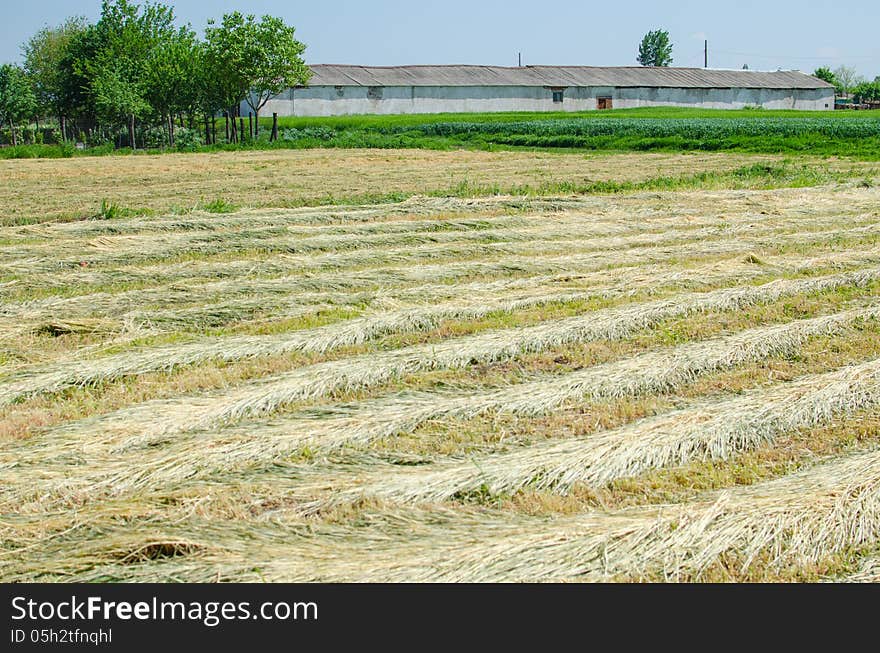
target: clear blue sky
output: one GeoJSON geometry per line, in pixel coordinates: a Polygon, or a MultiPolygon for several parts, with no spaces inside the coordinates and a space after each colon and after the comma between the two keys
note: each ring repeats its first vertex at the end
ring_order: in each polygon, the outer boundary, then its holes
{"type": "MultiPolygon", "coordinates": [[[[289,0],[177,0],[174,4],[179,19],[201,30],[207,19],[237,8],[246,13],[279,15],[297,27],[299,38],[308,45],[306,56],[308,63],[354,63],[373,65],[456,63],[515,65],[518,50],[527,64],[594,65],[634,65],[638,41],[647,30],[662,27],[670,32],[674,45],[674,66],[703,66],[703,38],[709,38],[711,67],[740,68],[747,63],[751,69],[798,69],[810,71],[821,65],[851,65],[869,79],[880,74],[880,0],[737,0],[718,3],[707,0],[628,0],[593,2],[586,0],[444,0],[440,2],[385,0],[362,2],[347,0],[298,2],[289,0]]],[[[20,61],[20,44],[42,26],[58,24],[67,15],[77,14],[96,19],[101,0],[39,0],[35,2],[9,2],[0,22],[0,61],[20,61]]]]}

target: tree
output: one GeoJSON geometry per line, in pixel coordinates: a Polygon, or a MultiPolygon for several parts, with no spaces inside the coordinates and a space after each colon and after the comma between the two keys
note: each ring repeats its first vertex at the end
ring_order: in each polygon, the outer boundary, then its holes
{"type": "Polygon", "coordinates": [[[672,54],[673,47],[670,41],[668,31],[662,30],[655,30],[647,33],[642,40],[639,49],[637,60],[642,66],[650,66],[665,67],[670,65],[673,61],[672,54]]]}
{"type": "Polygon", "coordinates": [[[864,81],[853,88],[853,96],[858,103],[873,101],[880,101],[880,81],[870,82],[864,81]]]}
{"type": "Polygon", "coordinates": [[[224,15],[219,27],[210,22],[206,32],[208,48],[218,65],[225,70],[223,77],[229,88],[230,107],[234,116],[235,110],[232,106],[244,101],[252,108],[259,126],[259,113],[268,101],[288,88],[306,83],[311,73],[301,57],[306,46],[295,39],[295,28],[287,25],[279,17],[263,16],[258,22],[254,15],[243,16],[239,11],[224,15]]]}
{"type": "Polygon", "coordinates": [[[821,67],[814,70],[813,76],[821,80],[831,84],[837,86],[838,82],[835,76],[833,71],[827,67],[821,67]]]}
{"type": "Polygon", "coordinates": [[[839,93],[844,96],[848,95],[853,88],[863,81],[854,68],[841,65],[834,70],[834,76],[837,81],[837,88],[839,93]]]}
{"type": "Polygon", "coordinates": [[[117,125],[124,124],[129,128],[129,143],[132,148],[136,148],[135,137],[135,120],[142,118],[148,113],[150,106],[143,98],[137,85],[130,83],[126,76],[126,72],[123,65],[114,66],[106,64],[97,69],[91,84],[97,117],[104,122],[117,125]]]}
{"type": "Polygon", "coordinates": [[[155,112],[164,120],[168,133],[168,145],[174,147],[174,115],[194,108],[198,103],[198,85],[197,81],[199,61],[198,44],[195,33],[188,26],[184,26],[161,40],[151,51],[145,65],[143,82],[145,97],[155,112]]]}
{"type": "Polygon", "coordinates": [[[59,118],[59,124],[64,123],[65,105],[65,73],[62,63],[68,55],[72,42],[87,29],[87,21],[81,17],[72,17],[56,28],[46,27],[37,32],[22,48],[24,59],[24,68],[33,83],[38,109],[42,116],[53,115],[59,118]]]}
{"type": "Polygon", "coordinates": [[[103,0],[101,17],[95,27],[99,46],[98,51],[91,60],[84,62],[83,67],[87,73],[96,110],[99,117],[115,125],[125,124],[128,129],[130,147],[136,148],[135,132],[136,121],[147,116],[152,107],[147,100],[146,69],[152,53],[173,37],[175,31],[173,10],[168,6],[157,3],[140,6],[125,0],[103,0]]]}
{"type": "Polygon", "coordinates": [[[30,81],[22,68],[9,64],[0,65],[0,125],[9,125],[11,132],[13,145],[17,145],[16,125],[32,117],[37,107],[36,98],[30,81]]]}

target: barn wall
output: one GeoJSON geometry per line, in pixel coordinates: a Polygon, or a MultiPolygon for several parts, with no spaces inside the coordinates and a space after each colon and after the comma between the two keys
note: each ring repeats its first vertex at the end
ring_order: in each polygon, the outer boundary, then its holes
{"type": "MultiPolygon", "coordinates": [[[[585,111],[597,109],[597,97],[611,97],[614,108],[629,108],[645,106],[676,106],[702,108],[736,109],[746,106],[762,106],[769,109],[830,110],[834,107],[833,93],[823,89],[796,90],[780,89],[710,89],[570,87],[565,89],[563,103],[553,103],[551,89],[542,87],[402,87],[316,86],[290,90],[268,103],[262,112],[263,117],[276,111],[280,116],[321,116],[363,114],[441,113],[527,111],[585,111]]],[[[244,104],[244,116],[249,111],[244,104]]]]}

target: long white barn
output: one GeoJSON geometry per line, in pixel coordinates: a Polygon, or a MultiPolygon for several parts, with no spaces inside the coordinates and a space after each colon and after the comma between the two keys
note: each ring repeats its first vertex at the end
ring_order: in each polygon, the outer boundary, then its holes
{"type": "MultiPolygon", "coordinates": [[[[526,111],[577,111],[648,106],[671,106],[730,109],[759,105],[768,109],[834,110],[834,86],[799,71],[762,72],[662,67],[619,67],[543,66],[505,67],[463,65],[372,67],[348,65],[312,65],[313,75],[307,86],[289,89],[268,103],[262,112],[264,116],[274,112],[282,116],[324,116],[358,114],[388,114],[526,111]]],[[[247,106],[241,108],[247,116],[247,106]]]]}

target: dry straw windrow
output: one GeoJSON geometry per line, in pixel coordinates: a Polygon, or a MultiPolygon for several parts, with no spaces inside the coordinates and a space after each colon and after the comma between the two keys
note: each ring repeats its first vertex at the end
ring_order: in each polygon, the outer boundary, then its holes
{"type": "Polygon", "coordinates": [[[565,493],[577,482],[597,487],[615,480],[670,466],[684,465],[695,460],[725,460],[736,454],[771,443],[780,435],[821,425],[855,412],[880,406],[880,359],[805,378],[790,383],[754,390],[744,395],[701,403],[581,438],[544,442],[506,452],[425,466],[398,466],[372,461],[361,469],[351,465],[341,474],[325,467],[279,470],[279,476],[296,478],[291,491],[302,498],[306,512],[369,497],[396,502],[437,502],[477,490],[494,494],[512,493],[526,487],[565,493]]]}
{"type": "Polygon", "coordinates": [[[610,237],[603,239],[573,237],[569,232],[556,240],[531,239],[502,242],[435,244],[393,249],[379,248],[305,255],[274,253],[270,260],[208,261],[190,260],[177,263],[168,262],[145,267],[131,266],[101,270],[79,259],[66,268],[53,263],[54,271],[36,275],[29,261],[10,262],[8,274],[21,274],[21,281],[31,287],[50,287],[73,285],[83,288],[96,284],[121,284],[215,276],[228,278],[248,274],[291,274],[295,272],[314,274],[322,271],[347,270],[394,265],[465,261],[478,257],[497,260],[497,264],[511,271],[522,265],[535,269],[536,258],[551,267],[536,268],[545,272],[554,265],[591,264],[599,267],[640,263],[651,263],[683,256],[695,256],[693,242],[700,241],[699,256],[709,256],[760,248],[778,249],[793,245],[803,247],[815,243],[831,243],[845,239],[851,244],[875,241],[880,234],[876,221],[869,217],[866,222],[849,223],[844,227],[811,231],[798,226],[798,231],[781,233],[769,225],[720,226],[690,232],[686,238],[663,235],[610,237]],[[732,235],[737,237],[731,241],[725,238],[732,235]]]}
{"type": "Polygon", "coordinates": [[[832,191],[807,189],[752,192],[750,196],[728,192],[712,193],[636,194],[611,198],[582,196],[544,198],[503,196],[468,198],[414,196],[399,203],[370,205],[247,210],[222,215],[201,213],[142,216],[110,220],[91,220],[67,222],[51,222],[15,227],[0,227],[0,237],[11,238],[15,236],[45,238],[82,237],[149,232],[190,231],[206,231],[254,226],[264,222],[275,225],[353,230],[389,222],[419,221],[419,216],[429,216],[432,220],[438,214],[471,216],[476,213],[507,212],[511,211],[540,213],[579,212],[626,224],[633,216],[641,223],[676,225],[702,216],[699,208],[708,197],[713,207],[727,219],[750,218],[770,205],[806,216],[820,212],[839,213],[846,207],[853,211],[872,211],[871,199],[864,191],[841,187],[832,191]],[[809,204],[811,211],[802,209],[809,204]]]}
{"type": "MultiPolygon", "coordinates": [[[[291,209],[243,209],[233,214],[213,214],[196,211],[184,215],[174,213],[107,220],[96,219],[67,222],[50,222],[21,226],[0,227],[0,237],[14,236],[43,238],[82,237],[136,233],[157,233],[175,231],[207,231],[255,226],[263,223],[329,230],[341,229],[346,230],[368,229],[391,222],[420,222],[420,216],[429,216],[429,220],[436,220],[438,214],[468,217],[485,212],[487,219],[494,218],[492,212],[549,212],[578,211],[616,219],[633,213],[622,209],[615,210],[605,198],[587,197],[528,198],[510,196],[462,199],[449,197],[415,196],[397,203],[369,205],[304,207],[291,209]]],[[[678,212],[667,209],[658,210],[642,206],[639,213],[641,220],[680,221],[678,212]]]]}
{"type": "MultiPolygon", "coordinates": [[[[179,256],[183,253],[216,254],[229,251],[262,249],[292,253],[343,251],[355,249],[441,243],[514,241],[538,237],[544,240],[553,240],[577,234],[579,238],[633,237],[640,234],[671,237],[684,236],[689,232],[722,227],[757,229],[757,224],[740,225],[735,221],[707,218],[692,221],[683,226],[643,222],[635,223],[567,212],[562,214],[533,217],[509,216],[503,218],[434,220],[389,224],[384,229],[372,224],[369,230],[363,228],[341,233],[311,233],[277,224],[249,224],[241,229],[223,229],[219,227],[210,231],[175,231],[137,235],[105,235],[89,239],[48,239],[42,242],[11,244],[4,247],[5,264],[27,261],[32,270],[50,270],[78,263],[86,257],[92,265],[122,262],[129,264],[136,261],[179,256]]],[[[846,222],[859,223],[858,216],[834,216],[778,216],[760,225],[780,230],[793,227],[813,228],[846,222]]]]}
{"type": "Polygon", "coordinates": [[[855,583],[880,583],[880,556],[874,556],[863,560],[857,571],[837,580],[838,582],[855,583]]]}
{"type": "Polygon", "coordinates": [[[814,272],[830,267],[842,268],[877,264],[880,260],[880,248],[872,246],[833,251],[805,260],[802,252],[762,257],[763,265],[758,266],[736,257],[694,267],[683,267],[669,263],[596,270],[595,264],[589,264],[585,270],[575,262],[568,265],[549,264],[542,270],[555,269],[555,274],[537,274],[540,262],[511,270],[507,265],[494,270],[485,263],[427,266],[417,271],[411,268],[376,270],[370,273],[326,273],[304,277],[300,275],[266,279],[239,278],[194,285],[173,285],[115,293],[97,293],[64,297],[51,297],[12,304],[0,304],[0,314],[6,319],[0,329],[0,339],[10,341],[39,328],[47,321],[62,313],[69,319],[109,318],[117,321],[117,330],[163,330],[223,324],[258,312],[266,317],[302,315],[322,307],[378,304],[387,307],[395,302],[432,303],[466,296],[472,300],[492,302],[507,290],[536,288],[542,285],[592,287],[597,296],[612,297],[638,290],[655,292],[664,287],[705,287],[772,274],[814,272]],[[492,280],[464,283],[433,283],[410,286],[409,282],[435,273],[450,279],[479,272],[492,280]]]}
{"type": "Polygon", "coordinates": [[[827,461],[789,475],[750,486],[709,493],[692,502],[656,507],[640,507],[612,513],[594,512],[550,519],[472,509],[415,509],[363,515],[359,525],[286,526],[283,521],[219,521],[194,518],[165,525],[106,526],[72,547],[63,537],[24,550],[15,557],[0,560],[0,572],[4,580],[170,580],[194,582],[227,581],[489,582],[638,579],[699,580],[723,559],[730,572],[743,575],[761,567],[772,570],[804,568],[842,552],[869,545],[880,539],[880,451],[866,451],[827,461]],[[151,543],[179,543],[183,555],[166,561],[119,564],[119,560],[151,543]]]}
{"type": "MultiPolygon", "coordinates": [[[[82,243],[59,244],[37,257],[27,248],[4,247],[5,261],[0,267],[0,272],[12,273],[25,266],[31,272],[45,272],[79,266],[85,257],[91,266],[124,264],[157,259],[171,259],[185,255],[212,256],[229,253],[259,251],[296,255],[303,265],[309,265],[312,259],[323,260],[327,253],[357,252],[361,258],[378,249],[378,255],[401,255],[408,250],[426,257],[440,249],[469,244],[490,244],[527,243],[537,240],[547,243],[572,238],[573,234],[586,245],[593,244],[593,248],[616,248],[648,244],[654,241],[668,242],[716,235],[725,228],[716,226],[691,229],[666,229],[661,232],[638,233],[630,235],[594,236],[587,220],[569,217],[541,221],[521,228],[365,234],[303,237],[286,233],[285,229],[276,227],[227,233],[192,234],[188,233],[169,234],[142,239],[129,236],[91,240],[85,248],[82,243]]],[[[782,227],[755,226],[749,231],[764,232],[782,227]]],[[[792,228],[797,222],[789,219],[785,225],[792,228]]],[[[827,221],[821,221],[820,226],[828,227],[827,221]]],[[[728,227],[732,232],[738,228],[728,227]]]]}
{"type": "MultiPolygon", "coordinates": [[[[850,285],[860,287],[872,283],[880,273],[877,269],[861,271],[799,281],[779,280],[762,286],[726,289],[704,293],[690,293],[677,298],[610,309],[529,327],[489,332],[434,344],[405,348],[386,353],[325,363],[295,371],[278,379],[269,379],[260,387],[299,388],[295,390],[279,390],[281,396],[290,395],[276,403],[325,395],[338,390],[373,385],[398,374],[419,369],[458,366],[481,360],[493,360],[513,356],[522,351],[539,351],[549,347],[601,338],[618,339],[670,317],[710,310],[730,310],[752,304],[772,301],[781,296],[823,291],[850,285]],[[364,367],[368,370],[361,381],[356,380],[364,367]]],[[[475,317],[491,311],[504,311],[563,299],[562,295],[545,295],[519,300],[505,300],[488,308],[487,304],[456,304],[392,312],[280,335],[229,337],[189,345],[177,344],[88,360],[54,361],[45,371],[38,368],[21,370],[0,381],[0,406],[35,393],[58,391],[66,387],[110,380],[126,375],[165,370],[209,360],[233,360],[297,351],[323,353],[342,346],[359,344],[384,334],[418,331],[434,327],[440,319],[475,317]]],[[[245,415],[251,409],[232,412],[245,415]]],[[[567,293],[569,300],[578,294],[567,293]]]]}
{"type": "Polygon", "coordinates": [[[101,491],[123,494],[208,475],[219,469],[228,471],[267,463],[308,446],[313,451],[328,451],[348,444],[364,445],[384,437],[408,433],[430,420],[445,418],[465,419],[492,412],[528,416],[542,415],[568,402],[668,392],[704,374],[795,350],[811,337],[838,332],[860,321],[878,319],[880,307],[874,306],[790,323],[752,329],[729,336],[680,345],[667,351],[654,351],[561,375],[476,393],[425,393],[388,397],[353,406],[331,407],[268,422],[248,423],[212,431],[196,431],[184,437],[181,432],[209,426],[222,420],[278,409],[280,400],[290,400],[292,388],[249,388],[199,404],[198,397],[185,401],[149,402],[105,416],[66,424],[18,447],[8,447],[2,458],[6,489],[0,491],[4,503],[18,505],[36,496],[94,496],[101,491]],[[70,456],[88,459],[88,464],[71,479],[70,456]],[[138,460],[135,468],[125,462],[130,456],[138,460]]]}
{"type": "Polygon", "coordinates": [[[418,198],[395,204],[132,217],[0,228],[0,439],[0,580],[7,581],[411,581],[744,580],[816,579],[877,583],[880,534],[880,450],[873,430],[880,401],[880,359],[874,351],[880,315],[880,190],[851,185],[774,191],[668,192],[570,198],[418,198]],[[622,488],[629,509],[573,509],[583,501],[560,498],[576,486],[601,498],[622,488]],[[827,459],[789,447],[806,436],[843,453],[827,459]],[[792,381],[759,381],[779,369],[804,371],[792,381]],[[756,454],[764,481],[741,486],[756,454]],[[705,482],[736,486],[695,494],[691,484],[705,482]],[[635,492],[663,471],[649,498],[635,492]],[[656,505],[665,490],[680,503],[656,505]],[[716,392],[745,385],[738,395],[716,392]],[[66,390],[97,383],[95,391],[66,390]],[[459,452],[414,455],[413,450],[459,452]]]}

